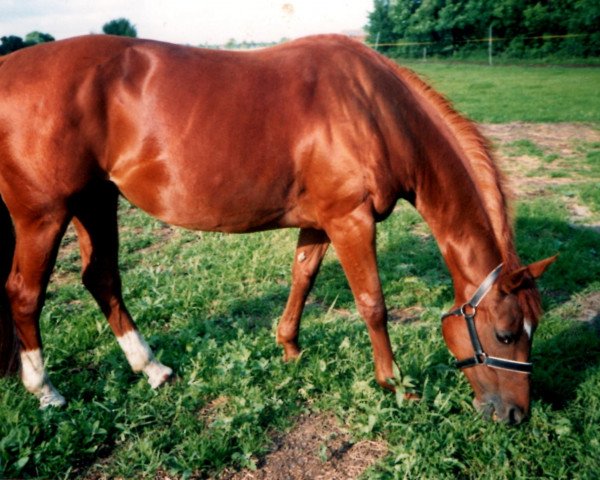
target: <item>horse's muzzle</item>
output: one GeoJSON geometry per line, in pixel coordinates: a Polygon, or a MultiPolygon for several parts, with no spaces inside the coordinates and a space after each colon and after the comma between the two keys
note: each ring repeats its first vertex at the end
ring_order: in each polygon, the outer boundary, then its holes
{"type": "Polygon", "coordinates": [[[474,398],[473,404],[478,411],[482,414],[484,418],[498,422],[502,422],[511,425],[517,425],[523,422],[527,417],[527,412],[520,406],[510,403],[505,403],[497,396],[492,396],[485,400],[484,402],[474,398]]]}

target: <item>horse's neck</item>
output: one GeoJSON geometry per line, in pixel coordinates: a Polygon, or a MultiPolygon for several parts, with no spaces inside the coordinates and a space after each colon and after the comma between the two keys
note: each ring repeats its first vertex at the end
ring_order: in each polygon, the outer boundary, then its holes
{"type": "Polygon", "coordinates": [[[397,88],[390,88],[394,98],[403,100],[389,103],[388,110],[396,122],[388,141],[389,151],[395,159],[392,163],[394,187],[399,194],[414,201],[415,205],[430,227],[453,277],[457,302],[466,301],[488,274],[502,262],[509,270],[519,264],[514,247],[511,228],[507,219],[505,198],[500,181],[500,176],[492,161],[484,140],[473,125],[459,115],[443,97],[430,88],[412,72],[399,67],[391,61],[384,60],[398,79],[397,88]]]}
{"type": "Polygon", "coordinates": [[[428,224],[439,246],[453,279],[456,303],[465,303],[490,271],[503,261],[501,249],[492,225],[492,219],[470,174],[461,162],[459,155],[454,149],[431,146],[428,150],[427,158],[416,166],[417,187],[415,191],[415,206],[428,224]]]}

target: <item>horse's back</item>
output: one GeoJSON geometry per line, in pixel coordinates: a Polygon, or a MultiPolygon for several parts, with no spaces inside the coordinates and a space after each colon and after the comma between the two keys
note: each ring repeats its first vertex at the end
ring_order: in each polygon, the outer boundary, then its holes
{"type": "Polygon", "coordinates": [[[0,141],[0,161],[12,174],[0,174],[0,193],[10,197],[8,184],[27,179],[35,193],[29,201],[42,203],[56,197],[67,197],[98,175],[112,180],[129,200],[167,222],[207,230],[245,231],[273,226],[320,226],[320,210],[339,216],[358,205],[375,187],[367,183],[380,182],[385,175],[375,164],[385,148],[373,132],[375,115],[369,102],[374,94],[370,69],[380,67],[368,52],[339,37],[313,38],[250,53],[212,51],[149,41],[106,36],[88,36],[32,47],[7,57],[0,68],[0,141]]]}

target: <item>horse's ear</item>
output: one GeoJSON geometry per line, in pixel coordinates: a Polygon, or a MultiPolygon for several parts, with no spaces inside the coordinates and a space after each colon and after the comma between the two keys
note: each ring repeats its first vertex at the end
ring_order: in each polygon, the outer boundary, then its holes
{"type": "Polygon", "coordinates": [[[533,280],[539,278],[552,263],[556,260],[558,255],[556,255],[551,257],[538,261],[502,276],[500,283],[500,289],[505,293],[513,293],[523,288],[528,288],[533,286],[533,280]]]}

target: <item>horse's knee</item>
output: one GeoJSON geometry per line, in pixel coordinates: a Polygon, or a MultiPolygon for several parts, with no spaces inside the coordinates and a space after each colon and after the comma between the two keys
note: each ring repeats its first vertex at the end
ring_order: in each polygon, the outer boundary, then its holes
{"type": "Polygon", "coordinates": [[[10,275],[6,284],[5,288],[7,296],[10,302],[13,315],[16,319],[26,317],[30,317],[36,315],[40,306],[40,292],[39,288],[32,288],[25,285],[23,277],[20,273],[15,273],[10,275]]]}
{"type": "Polygon", "coordinates": [[[387,310],[384,302],[382,298],[373,296],[366,294],[362,294],[356,299],[357,308],[360,314],[364,319],[368,327],[373,328],[378,328],[385,327],[387,320],[387,310]]]}
{"type": "Polygon", "coordinates": [[[314,280],[314,272],[303,269],[297,269],[293,272],[292,277],[292,288],[304,292],[311,288],[312,284],[314,280]]]}

